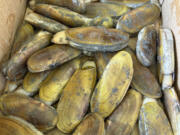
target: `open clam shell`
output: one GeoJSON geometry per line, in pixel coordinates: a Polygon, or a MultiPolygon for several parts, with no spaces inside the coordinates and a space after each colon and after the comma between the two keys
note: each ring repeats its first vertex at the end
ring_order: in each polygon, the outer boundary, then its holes
{"type": "Polygon", "coordinates": [[[6,115],[11,115],[19,117],[31,123],[37,128],[42,131],[46,131],[53,128],[56,124],[57,122],[57,113],[55,109],[39,101],[26,96],[21,94],[14,93],[11,93],[1,96],[0,101],[0,110],[6,115]]]}
{"type": "Polygon", "coordinates": [[[67,40],[68,40],[70,45],[76,48],[89,51],[96,51],[107,52],[107,51],[111,52],[120,50],[126,47],[128,43],[129,37],[129,35],[128,34],[116,29],[109,29],[102,27],[82,27],[78,28],[75,28],[66,30],[66,34],[67,40]]]}

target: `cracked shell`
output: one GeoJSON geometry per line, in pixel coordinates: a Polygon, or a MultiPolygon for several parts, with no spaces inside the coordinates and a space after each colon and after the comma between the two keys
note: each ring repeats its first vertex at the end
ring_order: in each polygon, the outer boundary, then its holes
{"type": "Polygon", "coordinates": [[[128,43],[129,37],[129,35],[128,34],[116,29],[109,29],[101,27],[83,27],[79,28],[75,28],[66,30],[67,41],[68,40],[69,40],[69,44],[74,47],[80,49],[88,51],[100,51],[104,52],[108,51],[112,52],[115,51],[120,50],[126,47],[128,43]]]}
{"type": "Polygon", "coordinates": [[[148,67],[154,63],[155,63],[156,55],[156,47],[157,33],[154,25],[150,25],[148,26],[147,26],[142,29],[141,30],[138,35],[137,45],[136,48],[136,55],[141,64],[147,67],[148,67]]]}
{"type": "Polygon", "coordinates": [[[126,49],[126,51],[130,53],[132,57],[133,61],[134,73],[131,85],[133,89],[134,88],[135,89],[144,95],[148,97],[155,98],[160,98],[162,95],[160,85],[159,85],[157,80],[156,79],[156,78],[147,67],[142,66],[137,59],[135,55],[130,49],[126,49]]]}
{"type": "Polygon", "coordinates": [[[78,57],[81,53],[79,50],[73,48],[66,45],[53,45],[39,51],[35,53],[29,58],[27,63],[29,71],[32,72],[40,72],[56,68],[57,66],[61,65],[66,62],[74,58],[78,57]]]}
{"type": "Polygon", "coordinates": [[[142,95],[138,92],[132,89],[130,89],[127,93],[127,95],[126,95],[121,103],[115,110],[107,120],[107,122],[106,135],[130,135],[135,125],[138,118],[142,102],[142,95]]]}
{"type": "Polygon", "coordinates": [[[43,135],[43,133],[42,133],[38,130],[31,124],[25,121],[24,120],[17,117],[10,116],[8,117],[4,117],[0,116],[0,129],[1,135],[43,135]]]}
{"type": "Polygon", "coordinates": [[[53,128],[56,125],[57,121],[57,113],[55,109],[39,101],[26,96],[21,94],[14,93],[11,93],[1,96],[0,101],[0,110],[6,115],[11,115],[16,116],[22,118],[27,121],[31,123],[38,129],[41,131],[46,131],[53,128]]]}
{"type": "Polygon", "coordinates": [[[139,31],[145,26],[153,23],[159,18],[160,14],[160,9],[157,5],[153,4],[146,4],[133,10],[127,13],[119,19],[116,27],[118,29],[120,29],[126,32],[131,33],[135,33],[139,31]]]}
{"type": "Polygon", "coordinates": [[[94,62],[92,61],[88,61],[86,62],[85,62],[81,69],[76,70],[76,71],[68,82],[63,91],[57,107],[58,117],[58,121],[57,125],[58,129],[65,133],[71,133],[82,120],[86,113],[88,109],[91,95],[95,85],[96,81],[96,67],[94,62]]]}
{"type": "Polygon", "coordinates": [[[98,112],[102,117],[106,117],[110,115],[123,99],[128,89],[132,79],[133,75],[133,62],[131,56],[128,52],[123,51],[119,51],[115,56],[114,55],[106,67],[101,77],[101,78],[97,84],[92,96],[91,101],[91,112],[98,112]]]}
{"type": "Polygon", "coordinates": [[[167,117],[164,111],[159,105],[156,99],[149,98],[145,98],[143,102],[143,104],[140,111],[139,126],[140,135],[173,135],[172,129],[167,117]]]}
{"type": "Polygon", "coordinates": [[[91,113],[87,115],[84,119],[79,125],[75,131],[74,131],[73,135],[104,135],[105,133],[104,125],[104,121],[102,117],[97,113],[91,113]]]}

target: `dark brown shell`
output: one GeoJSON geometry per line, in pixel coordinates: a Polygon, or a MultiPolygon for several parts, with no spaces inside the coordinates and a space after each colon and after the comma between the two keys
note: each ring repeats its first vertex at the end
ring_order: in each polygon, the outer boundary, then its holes
{"type": "Polygon", "coordinates": [[[67,45],[52,45],[37,52],[32,55],[29,59],[27,63],[29,71],[34,72],[41,72],[46,70],[53,69],[62,64],[74,58],[79,56],[81,53],[80,51],[71,47],[67,45]]]}
{"type": "Polygon", "coordinates": [[[116,27],[118,29],[120,29],[126,32],[131,33],[135,33],[142,29],[145,26],[149,24],[152,24],[160,15],[160,9],[157,5],[153,4],[144,4],[146,5],[137,8],[127,13],[119,19],[116,27]]]}
{"type": "Polygon", "coordinates": [[[105,52],[106,51],[111,51],[109,52],[120,50],[126,47],[128,43],[129,37],[129,35],[128,34],[116,29],[109,29],[101,27],[81,27],[79,28],[75,28],[66,30],[66,34],[67,38],[69,41],[71,46],[81,49],[89,51],[101,51],[105,52]]]}
{"type": "Polygon", "coordinates": [[[31,123],[37,128],[42,131],[45,131],[51,129],[56,125],[57,121],[57,114],[56,110],[39,101],[23,95],[15,93],[8,93],[10,94],[3,95],[0,99],[0,110],[6,115],[11,115],[16,116],[22,118],[27,121],[31,123]]]}

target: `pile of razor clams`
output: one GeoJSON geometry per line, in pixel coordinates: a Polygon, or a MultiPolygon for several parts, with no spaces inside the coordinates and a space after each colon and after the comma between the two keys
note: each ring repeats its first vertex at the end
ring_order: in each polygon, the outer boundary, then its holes
{"type": "Polygon", "coordinates": [[[0,89],[0,134],[3,135],[107,135],[180,135],[180,105],[178,91],[174,88],[175,74],[175,57],[173,33],[170,29],[161,26],[161,6],[157,0],[51,0],[29,0],[24,19],[16,34],[11,50],[8,61],[1,63],[1,70],[0,77],[2,81],[0,89]]]}

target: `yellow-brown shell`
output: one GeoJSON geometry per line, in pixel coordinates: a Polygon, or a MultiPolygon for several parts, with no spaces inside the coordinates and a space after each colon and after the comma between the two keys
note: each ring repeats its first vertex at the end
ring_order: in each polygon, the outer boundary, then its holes
{"type": "Polygon", "coordinates": [[[29,71],[32,72],[41,72],[46,70],[53,69],[62,64],[74,58],[79,56],[82,53],[78,50],[73,48],[66,45],[53,45],[39,51],[35,53],[29,58],[27,63],[29,71]]]}
{"type": "Polygon", "coordinates": [[[81,49],[89,51],[104,51],[102,52],[109,51],[115,51],[120,50],[126,47],[129,39],[129,35],[128,34],[116,29],[109,29],[101,27],[82,27],[78,28],[75,28],[66,30],[66,35],[70,45],[79,49],[81,49]]]}
{"type": "Polygon", "coordinates": [[[135,52],[136,50],[137,40],[136,36],[135,38],[130,38],[128,42],[128,47],[135,52]]]}
{"type": "Polygon", "coordinates": [[[130,90],[129,90],[121,103],[115,110],[107,120],[107,124],[106,135],[130,135],[131,131],[132,133],[133,127],[134,127],[139,115],[140,109],[142,102],[142,97],[140,93],[132,89],[130,90]]]}
{"type": "Polygon", "coordinates": [[[110,17],[115,17],[120,16],[130,10],[127,6],[123,5],[121,5],[106,3],[95,2],[91,3],[88,3],[86,7],[86,11],[84,15],[89,17],[92,18],[99,16],[103,17],[112,16],[110,17]]]}
{"type": "Polygon", "coordinates": [[[57,128],[56,128],[52,129],[52,130],[47,132],[47,133],[44,134],[46,135],[69,135],[71,134],[66,134],[62,132],[57,128]]]}
{"type": "Polygon", "coordinates": [[[140,135],[139,132],[138,122],[137,122],[134,127],[131,133],[131,135],[140,135]]]}
{"type": "Polygon", "coordinates": [[[0,134],[3,135],[43,135],[43,133],[42,133],[36,129],[33,125],[17,117],[11,117],[13,116],[7,117],[3,116],[5,117],[0,116],[0,134]]]}
{"type": "Polygon", "coordinates": [[[95,56],[97,68],[98,79],[100,79],[102,74],[103,74],[105,68],[109,62],[112,57],[113,57],[114,53],[104,53],[99,52],[95,53],[95,56]]]}
{"type": "Polygon", "coordinates": [[[149,24],[155,23],[154,22],[160,15],[160,9],[157,5],[153,4],[146,4],[133,10],[127,13],[119,19],[116,27],[118,29],[120,29],[126,32],[131,33],[135,33],[142,29],[145,26],[149,24]]]}
{"type": "Polygon", "coordinates": [[[79,125],[75,131],[74,131],[73,135],[104,135],[105,133],[104,125],[104,121],[102,117],[97,113],[91,113],[87,115],[84,119],[79,125]]]}
{"type": "Polygon", "coordinates": [[[39,101],[26,96],[21,94],[14,93],[11,93],[1,96],[0,101],[0,110],[6,115],[11,115],[16,116],[22,118],[31,123],[37,128],[42,131],[45,131],[51,129],[56,125],[57,121],[57,114],[56,110],[51,107],[46,105],[43,103],[39,101]]]}
{"type": "Polygon", "coordinates": [[[23,43],[23,44],[20,48],[11,58],[8,62],[7,67],[7,75],[10,80],[16,80],[22,77],[23,77],[24,73],[26,73],[26,62],[29,57],[35,52],[47,46],[50,42],[50,41],[52,34],[46,31],[39,31],[38,33],[33,36],[32,37],[32,38],[28,40],[29,41],[23,43]],[[20,76],[20,77],[17,76],[21,75],[20,76]]]}
{"type": "Polygon", "coordinates": [[[117,107],[124,97],[128,89],[132,79],[133,75],[133,64],[132,59],[130,54],[124,51],[120,51],[112,58],[106,67],[101,77],[101,78],[97,84],[95,90],[91,99],[91,112],[98,112],[102,117],[106,117],[110,115],[116,107],[117,107]]]}
{"type": "Polygon", "coordinates": [[[48,71],[45,72],[35,73],[28,72],[25,77],[23,81],[23,87],[26,92],[32,93],[36,93],[39,89],[41,84],[46,78],[50,72],[48,71]]]}
{"type": "Polygon", "coordinates": [[[158,83],[158,82],[155,77],[148,68],[145,67],[140,64],[135,55],[130,49],[126,49],[126,51],[127,51],[131,54],[133,61],[134,73],[131,85],[132,87],[133,88],[137,90],[143,94],[144,95],[148,97],[155,98],[160,98],[162,96],[161,89],[158,83]]]}
{"type": "Polygon", "coordinates": [[[138,37],[136,49],[136,55],[138,59],[141,64],[148,67],[149,66],[153,64],[154,62],[155,64],[156,56],[156,51],[157,51],[156,49],[157,45],[156,47],[157,37],[157,33],[154,25],[149,25],[147,26],[142,29],[141,30],[138,35],[138,37]]]}
{"type": "Polygon", "coordinates": [[[32,11],[28,13],[27,12],[24,19],[26,19],[24,20],[35,26],[48,31],[53,33],[57,33],[58,32],[66,29],[69,27],[67,27],[59,22],[58,22],[54,20],[41,15],[36,13],[32,11]]]}
{"type": "Polygon", "coordinates": [[[42,3],[56,5],[60,6],[61,7],[66,7],[76,12],[80,13],[84,13],[86,10],[86,4],[85,0],[32,0],[30,1],[30,5],[32,8],[35,4],[42,3]]]}
{"type": "Polygon", "coordinates": [[[116,4],[125,5],[131,8],[136,8],[141,6],[145,4],[150,2],[150,0],[99,0],[102,2],[106,2],[116,4]]]}
{"type": "Polygon", "coordinates": [[[51,72],[48,76],[43,82],[40,88],[39,96],[41,100],[48,104],[51,104],[57,101],[58,100],[63,89],[75,71],[76,69],[80,68],[80,62],[81,62],[79,58],[76,59],[68,62],[51,72]]]}
{"type": "Polygon", "coordinates": [[[180,133],[180,110],[179,112],[180,108],[180,102],[176,93],[175,89],[173,88],[168,88],[170,89],[163,90],[164,98],[165,107],[169,117],[173,131],[174,135],[179,135],[180,133]]]}
{"type": "Polygon", "coordinates": [[[24,41],[25,41],[29,38],[34,34],[34,28],[28,23],[24,22],[20,27],[16,33],[16,34],[13,46],[12,45],[11,55],[12,57],[15,53],[16,52],[17,52],[19,48],[20,48],[24,41]]]}
{"type": "Polygon", "coordinates": [[[58,113],[58,121],[57,125],[58,129],[65,133],[69,133],[73,131],[75,128],[81,121],[85,115],[88,109],[90,100],[90,97],[94,88],[94,86],[96,82],[96,72],[95,63],[91,61],[87,61],[83,66],[83,68],[76,71],[68,82],[63,91],[60,99],[58,105],[57,109],[58,113]]]}
{"type": "Polygon", "coordinates": [[[156,100],[156,99],[149,98],[145,98],[143,102],[143,104],[140,111],[139,126],[140,135],[173,135],[172,129],[167,117],[163,109],[161,108],[156,100]]]}

